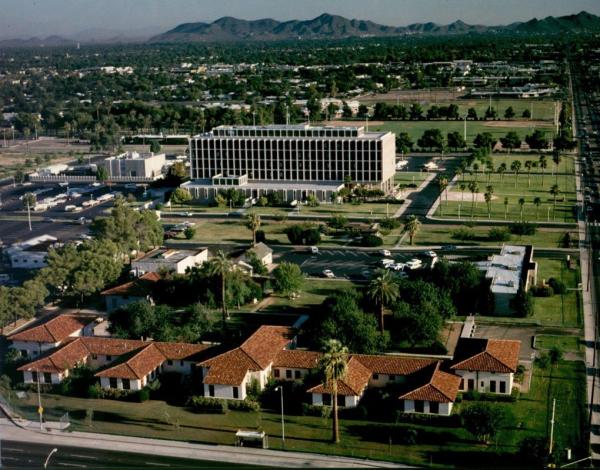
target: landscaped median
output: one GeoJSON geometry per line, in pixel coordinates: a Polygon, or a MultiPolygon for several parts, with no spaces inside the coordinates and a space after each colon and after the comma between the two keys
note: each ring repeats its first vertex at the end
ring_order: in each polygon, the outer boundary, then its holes
{"type": "MultiPolygon", "coordinates": [[[[520,443],[526,437],[548,438],[552,399],[556,399],[556,422],[554,430],[554,440],[560,456],[564,454],[566,448],[572,448],[574,456],[585,456],[586,411],[585,406],[585,367],[583,363],[563,361],[555,365],[547,365],[545,370],[535,365],[531,390],[512,401],[504,397],[497,398],[498,402],[479,401],[490,397],[485,396],[465,398],[456,405],[450,417],[409,416],[392,413],[372,419],[364,411],[356,410],[349,416],[342,413],[341,426],[342,442],[338,445],[331,445],[331,418],[325,409],[320,416],[285,415],[285,449],[365,458],[382,459],[418,465],[431,465],[438,468],[447,468],[467,461],[475,467],[489,466],[490,459],[500,459],[507,466],[515,463],[520,443]],[[485,403],[498,410],[503,417],[497,435],[486,444],[482,444],[470,433],[460,425],[459,413],[478,403],[485,403]]],[[[281,417],[277,409],[253,411],[228,410],[222,413],[197,413],[185,407],[169,405],[163,401],[151,401],[136,403],[114,400],[86,399],[43,393],[42,402],[47,420],[57,420],[68,411],[72,430],[187,441],[192,442],[233,445],[236,430],[264,430],[269,437],[269,448],[281,449],[281,417]]],[[[4,394],[18,411],[31,420],[37,419],[37,395],[30,389],[21,400],[13,392],[4,394]]]]}

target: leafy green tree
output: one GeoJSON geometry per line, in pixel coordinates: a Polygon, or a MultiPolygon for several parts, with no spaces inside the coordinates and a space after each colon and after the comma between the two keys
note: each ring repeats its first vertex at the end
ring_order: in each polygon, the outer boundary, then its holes
{"type": "Polygon", "coordinates": [[[414,238],[420,229],[421,223],[415,215],[411,215],[407,220],[404,225],[403,232],[409,235],[410,244],[413,246],[414,238]]]}
{"type": "Polygon", "coordinates": [[[467,112],[467,118],[470,120],[474,120],[474,121],[478,120],[478,117],[476,109],[472,107],[470,107],[467,112]]]}
{"type": "Polygon", "coordinates": [[[299,291],[302,287],[304,281],[304,277],[299,265],[287,262],[282,262],[277,266],[273,272],[274,286],[274,290],[278,293],[285,295],[290,295],[299,291]]]}
{"type": "Polygon", "coordinates": [[[171,195],[170,200],[172,204],[185,204],[189,202],[193,199],[191,193],[185,188],[178,187],[173,191],[171,195]]]}
{"type": "Polygon", "coordinates": [[[452,132],[448,132],[447,137],[448,147],[449,147],[456,150],[458,149],[462,149],[466,147],[466,142],[462,134],[456,131],[452,132]]]}
{"type": "Polygon", "coordinates": [[[527,468],[536,468],[540,469],[545,468],[549,458],[548,439],[544,436],[528,436],[521,440],[519,444],[518,456],[519,458],[519,464],[527,468]]]}
{"type": "Polygon", "coordinates": [[[497,434],[505,420],[505,414],[501,408],[485,403],[476,403],[464,409],[461,413],[461,419],[466,430],[472,434],[481,442],[487,442],[497,434]]]}
{"type": "Polygon", "coordinates": [[[246,227],[252,231],[252,242],[253,246],[256,245],[256,233],[259,229],[261,225],[261,218],[259,214],[255,213],[249,213],[246,218],[246,227]]]}
{"type": "Polygon", "coordinates": [[[254,251],[249,250],[246,252],[246,256],[248,263],[253,267],[253,273],[257,275],[264,276],[268,274],[268,270],[264,263],[258,257],[254,251]]]}
{"type": "Polygon", "coordinates": [[[496,141],[493,136],[490,132],[484,132],[482,133],[478,133],[474,139],[473,143],[476,148],[482,149],[486,149],[489,154],[496,141]]]}
{"type": "Polygon", "coordinates": [[[368,296],[379,305],[379,324],[381,333],[385,332],[384,325],[384,319],[385,307],[398,298],[398,286],[390,270],[384,270],[380,269],[376,273],[375,277],[373,277],[368,286],[368,296]]]}
{"type": "Polygon", "coordinates": [[[414,144],[411,138],[408,133],[404,132],[399,132],[396,136],[396,150],[403,154],[403,155],[412,151],[414,144]]]}
{"type": "Polygon", "coordinates": [[[444,147],[444,139],[440,129],[429,129],[425,130],[422,136],[417,140],[417,145],[422,148],[426,148],[432,150],[442,151],[444,147]]]}
{"type": "Polygon", "coordinates": [[[535,129],[532,134],[525,136],[525,140],[529,146],[533,150],[539,150],[548,148],[549,144],[544,132],[539,129],[535,129]]]}
{"type": "Polygon", "coordinates": [[[192,240],[196,234],[196,230],[195,228],[190,226],[185,229],[183,233],[184,233],[185,238],[188,240],[192,240]]]}
{"type": "Polygon", "coordinates": [[[515,112],[511,105],[505,110],[504,116],[506,119],[511,120],[515,117],[515,112]]]}
{"type": "Polygon", "coordinates": [[[409,113],[411,121],[412,120],[422,120],[423,118],[423,110],[420,104],[418,103],[413,103],[410,107],[409,113]]]}
{"type": "Polygon", "coordinates": [[[337,214],[332,216],[328,224],[331,228],[338,230],[342,230],[346,228],[348,224],[348,220],[347,217],[342,214],[337,214]]]}
{"type": "Polygon", "coordinates": [[[101,182],[103,182],[108,180],[108,173],[106,167],[102,166],[98,166],[97,169],[96,175],[96,179],[101,182]]]}
{"type": "Polygon", "coordinates": [[[508,149],[508,154],[513,149],[521,147],[521,139],[518,134],[514,131],[509,131],[505,137],[501,137],[500,140],[503,148],[508,149]]]}
{"type": "Polygon", "coordinates": [[[161,151],[161,147],[160,143],[156,140],[152,140],[150,144],[150,152],[157,154],[161,151]]]}
{"type": "Polygon", "coordinates": [[[338,381],[342,380],[346,377],[348,368],[348,349],[338,340],[332,339],[327,342],[320,360],[319,366],[324,378],[323,384],[325,388],[331,392],[333,421],[332,422],[333,429],[332,436],[332,441],[337,444],[340,440],[338,417],[338,381]]]}
{"type": "Polygon", "coordinates": [[[526,291],[521,287],[518,291],[516,296],[510,301],[510,306],[518,316],[523,317],[528,317],[532,315],[534,311],[534,299],[531,293],[526,291]]]}
{"type": "Polygon", "coordinates": [[[531,113],[529,109],[525,109],[522,113],[522,117],[525,119],[530,119],[531,117],[531,113]]]}
{"type": "Polygon", "coordinates": [[[413,348],[418,344],[424,344],[429,345],[435,342],[439,337],[443,323],[443,319],[435,308],[430,304],[425,303],[420,304],[421,310],[416,310],[413,305],[406,302],[401,301],[394,304],[393,311],[395,330],[395,334],[399,339],[408,341],[413,348]]]}

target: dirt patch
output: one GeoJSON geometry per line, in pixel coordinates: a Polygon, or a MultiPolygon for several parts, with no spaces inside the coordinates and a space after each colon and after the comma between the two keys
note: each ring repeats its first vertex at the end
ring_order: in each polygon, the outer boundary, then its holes
{"type": "MultiPolygon", "coordinates": [[[[460,191],[448,191],[447,198],[448,201],[461,202],[472,202],[473,195],[467,188],[462,195],[460,191]]],[[[475,201],[480,202],[485,202],[485,198],[484,194],[480,192],[475,195],[475,201]]],[[[499,196],[492,195],[492,200],[497,200],[499,196]]],[[[446,196],[444,193],[443,197],[444,203],[446,200],[446,196]]]]}
{"type": "Polygon", "coordinates": [[[499,128],[511,128],[509,127],[518,128],[527,128],[531,127],[533,128],[549,126],[550,125],[547,121],[533,120],[502,120],[500,121],[487,121],[483,122],[484,127],[499,128]]]}

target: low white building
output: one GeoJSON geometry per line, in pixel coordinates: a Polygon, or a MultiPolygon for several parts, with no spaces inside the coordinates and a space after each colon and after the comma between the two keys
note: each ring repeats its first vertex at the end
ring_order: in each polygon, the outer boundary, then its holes
{"type": "Polygon", "coordinates": [[[184,274],[188,268],[198,266],[208,260],[208,248],[203,248],[192,250],[183,250],[164,248],[157,248],[132,261],[131,266],[134,271],[138,273],[138,275],[152,272],[169,271],[180,274],[184,274]]]}
{"type": "Polygon", "coordinates": [[[97,164],[98,166],[105,168],[108,180],[114,182],[150,182],[162,177],[166,159],[165,154],[141,153],[134,151],[129,151],[117,156],[107,158],[97,164]]]}
{"type": "Polygon", "coordinates": [[[48,251],[51,247],[55,246],[58,239],[50,235],[45,234],[20,243],[15,243],[4,251],[9,259],[12,268],[31,269],[38,269],[46,266],[46,260],[48,255],[48,251]]]}

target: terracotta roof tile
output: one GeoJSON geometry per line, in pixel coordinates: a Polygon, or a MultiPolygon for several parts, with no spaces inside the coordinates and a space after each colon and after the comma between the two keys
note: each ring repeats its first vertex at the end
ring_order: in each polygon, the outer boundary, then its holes
{"type": "Polygon", "coordinates": [[[61,342],[70,336],[83,328],[90,323],[94,321],[95,318],[63,314],[60,314],[47,319],[42,319],[42,322],[25,330],[9,335],[7,339],[13,341],[28,341],[44,343],[56,343],[61,342]]]}
{"type": "Polygon", "coordinates": [[[461,338],[458,343],[454,357],[454,363],[451,367],[452,370],[466,370],[505,373],[514,373],[518,365],[521,341],[511,340],[461,338]]]}
{"type": "Polygon", "coordinates": [[[285,349],[278,352],[272,367],[279,367],[303,369],[314,369],[318,367],[318,363],[323,353],[304,350],[289,350],[285,349]]]}
{"type": "Polygon", "coordinates": [[[280,351],[291,342],[293,333],[291,327],[281,326],[263,325],[243,343],[240,347],[250,357],[264,370],[275,358],[280,351]]]}
{"type": "Polygon", "coordinates": [[[204,378],[202,383],[209,384],[229,385],[236,386],[241,385],[249,371],[257,371],[263,369],[240,348],[236,348],[199,364],[208,368],[208,372],[204,378]]]}
{"type": "MultiPolygon", "coordinates": [[[[352,356],[348,362],[346,376],[337,382],[337,391],[339,395],[356,396],[360,396],[367,386],[372,373],[360,362],[352,356]]],[[[332,388],[323,384],[320,384],[306,391],[310,393],[325,393],[332,394],[332,388]]]]}
{"type": "Polygon", "coordinates": [[[44,372],[59,373],[72,368],[84,361],[89,354],[89,352],[82,342],[77,338],[61,346],[49,353],[32,362],[26,364],[18,368],[19,371],[31,371],[44,372]]]}
{"type": "Polygon", "coordinates": [[[161,279],[160,274],[153,272],[149,272],[131,281],[111,288],[103,291],[100,295],[107,296],[121,296],[140,297],[144,297],[151,294],[152,292],[153,285],[161,279]]]}
{"type": "Polygon", "coordinates": [[[116,338],[94,337],[80,337],[81,341],[89,351],[92,354],[118,357],[124,354],[127,354],[148,344],[148,342],[137,340],[122,339],[116,338]]]}
{"type": "Polygon", "coordinates": [[[210,345],[200,344],[181,343],[159,342],[152,343],[157,347],[160,352],[165,356],[167,360],[178,360],[195,361],[199,359],[199,355],[211,347],[210,345]]]}
{"type": "Polygon", "coordinates": [[[151,343],[138,350],[119,358],[117,365],[112,365],[95,374],[96,377],[113,377],[118,378],[141,379],[147,375],[162,364],[166,359],[154,344],[151,343]]]}
{"type": "Polygon", "coordinates": [[[423,384],[400,396],[399,399],[406,400],[413,400],[430,401],[442,403],[454,402],[458,393],[461,378],[455,375],[444,372],[439,369],[440,363],[438,362],[432,367],[420,374],[420,379],[425,381],[423,384]]]}
{"type": "Polygon", "coordinates": [[[381,374],[407,376],[414,373],[436,362],[436,359],[428,358],[423,358],[383,355],[352,355],[373,373],[381,374]]]}

